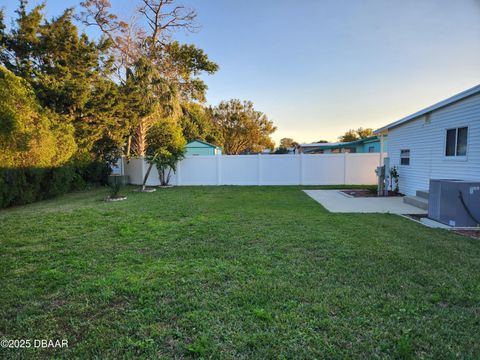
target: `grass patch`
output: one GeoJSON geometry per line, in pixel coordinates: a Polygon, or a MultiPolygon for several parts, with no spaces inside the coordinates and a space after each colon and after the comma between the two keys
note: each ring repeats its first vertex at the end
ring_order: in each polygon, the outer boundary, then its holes
{"type": "Polygon", "coordinates": [[[88,358],[155,357],[254,358],[418,358],[479,358],[480,354],[478,333],[480,319],[480,242],[439,229],[431,229],[394,215],[329,213],[296,187],[178,187],[150,193],[140,193],[127,190],[128,200],[116,203],[104,203],[105,189],[70,194],[57,199],[0,211],[0,304],[0,339],[68,339],[68,349],[0,349],[1,358],[30,358],[34,356],[57,356],[88,358]]]}

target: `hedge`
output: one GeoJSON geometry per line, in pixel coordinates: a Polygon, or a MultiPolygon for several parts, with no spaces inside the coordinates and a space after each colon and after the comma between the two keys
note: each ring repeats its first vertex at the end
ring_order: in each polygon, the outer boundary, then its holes
{"type": "Polygon", "coordinates": [[[49,198],[72,191],[83,189],[89,184],[104,184],[107,182],[109,171],[108,165],[99,163],[92,163],[82,167],[77,167],[70,165],[54,168],[0,168],[0,208],[31,203],[37,201],[49,198]]]}

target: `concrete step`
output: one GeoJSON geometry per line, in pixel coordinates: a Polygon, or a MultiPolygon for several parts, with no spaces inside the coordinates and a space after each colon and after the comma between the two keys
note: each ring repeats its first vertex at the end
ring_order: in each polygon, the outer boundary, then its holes
{"type": "Polygon", "coordinates": [[[416,192],[416,196],[419,197],[423,198],[428,200],[429,196],[429,192],[425,190],[417,190],[416,192]]]}
{"type": "Polygon", "coordinates": [[[416,196],[406,196],[403,198],[403,202],[410,205],[417,207],[424,210],[428,210],[428,200],[422,197],[416,196]]]}

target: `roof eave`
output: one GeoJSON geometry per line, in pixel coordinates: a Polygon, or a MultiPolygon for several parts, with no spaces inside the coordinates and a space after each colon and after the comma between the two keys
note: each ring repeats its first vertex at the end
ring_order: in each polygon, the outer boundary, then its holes
{"type": "Polygon", "coordinates": [[[478,85],[473,87],[432,105],[419,111],[407,116],[403,118],[378,129],[377,129],[372,133],[376,134],[380,134],[388,132],[388,130],[406,123],[417,119],[427,114],[438,110],[470,97],[475,95],[480,94],[480,85],[478,85]]]}

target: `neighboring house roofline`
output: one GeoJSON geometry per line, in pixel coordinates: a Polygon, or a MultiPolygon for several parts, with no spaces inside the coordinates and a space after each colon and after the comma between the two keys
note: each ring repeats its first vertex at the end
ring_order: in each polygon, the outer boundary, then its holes
{"type": "Polygon", "coordinates": [[[422,116],[445,107],[462,100],[480,93],[480,85],[478,85],[473,87],[455,95],[417,112],[389,124],[374,131],[375,134],[379,134],[387,130],[401,125],[405,123],[416,119],[422,116]]]}
{"type": "MultiPolygon", "coordinates": [[[[366,143],[378,142],[380,140],[380,136],[376,135],[363,139],[363,142],[366,143]]],[[[387,137],[389,136],[384,136],[387,137]]]]}
{"type": "Polygon", "coordinates": [[[220,149],[222,148],[220,147],[215,145],[201,140],[193,140],[189,142],[185,145],[188,146],[190,144],[195,143],[193,142],[198,142],[213,148],[220,149]]]}
{"type": "Polygon", "coordinates": [[[378,136],[377,135],[373,135],[373,136],[348,142],[325,143],[323,143],[301,144],[300,147],[314,147],[314,149],[308,149],[311,150],[321,149],[340,148],[348,147],[350,146],[365,143],[369,143],[374,142],[379,140],[378,136]]]}
{"type": "Polygon", "coordinates": [[[343,142],[339,143],[339,146],[347,146],[359,144],[364,143],[372,142],[379,139],[377,135],[373,135],[365,138],[352,141],[348,142],[343,142]]]}
{"type": "Polygon", "coordinates": [[[299,147],[313,147],[328,146],[336,144],[340,144],[338,142],[336,143],[307,143],[299,144],[298,148],[299,147]]]}

